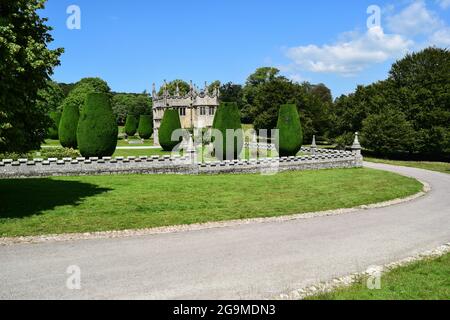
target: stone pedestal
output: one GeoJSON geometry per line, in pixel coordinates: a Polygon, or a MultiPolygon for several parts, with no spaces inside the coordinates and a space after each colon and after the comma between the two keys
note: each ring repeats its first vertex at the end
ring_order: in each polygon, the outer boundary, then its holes
{"type": "Polygon", "coordinates": [[[359,134],[357,131],[355,134],[355,138],[352,146],[351,147],[352,152],[355,157],[356,165],[356,166],[361,167],[363,166],[363,157],[361,153],[361,150],[362,148],[359,141],[359,134]]]}

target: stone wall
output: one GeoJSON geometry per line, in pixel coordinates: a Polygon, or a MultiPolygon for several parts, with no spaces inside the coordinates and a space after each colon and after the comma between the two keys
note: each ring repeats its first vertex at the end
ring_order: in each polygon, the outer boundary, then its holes
{"type": "Polygon", "coordinates": [[[302,151],[311,153],[307,156],[257,159],[246,160],[220,161],[201,163],[195,162],[194,156],[174,157],[167,156],[115,157],[91,158],[35,159],[31,160],[21,159],[14,161],[10,159],[0,160],[0,178],[42,177],[49,176],[87,175],[110,174],[210,174],[233,173],[255,173],[272,174],[280,171],[297,170],[312,170],[321,169],[362,167],[362,158],[357,153],[345,151],[303,148],[302,151]]]}

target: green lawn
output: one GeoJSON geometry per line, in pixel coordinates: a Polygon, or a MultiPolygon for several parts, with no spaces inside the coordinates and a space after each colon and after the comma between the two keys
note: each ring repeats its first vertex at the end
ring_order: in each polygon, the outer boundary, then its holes
{"type": "Polygon", "coordinates": [[[413,179],[382,171],[361,168],[312,171],[293,171],[270,176],[255,174],[229,175],[122,175],[100,176],[59,177],[32,179],[0,180],[0,236],[12,236],[95,231],[116,230],[184,224],[223,220],[286,215],[354,206],[384,201],[413,194],[421,190],[422,185],[413,179]]]}
{"type": "Polygon", "coordinates": [[[371,290],[367,288],[367,279],[363,278],[353,285],[347,288],[339,289],[333,292],[316,296],[309,299],[326,300],[450,300],[450,254],[448,254],[436,259],[429,259],[406,266],[397,268],[382,275],[381,280],[381,290],[371,290]]]}
{"type": "MultiPolygon", "coordinates": [[[[118,139],[117,146],[122,147],[128,147],[131,149],[117,149],[113,155],[114,157],[119,156],[136,156],[169,155],[172,153],[164,151],[160,148],[156,149],[142,149],[138,148],[132,149],[130,148],[139,147],[143,147],[153,146],[153,139],[146,140],[144,144],[130,144],[122,139],[118,139]]],[[[245,159],[255,158],[259,155],[256,150],[247,148],[243,149],[242,158],[245,159]]],[[[60,146],[59,141],[57,140],[46,140],[44,146],[60,146]]],[[[276,150],[275,152],[268,151],[266,155],[263,149],[258,157],[265,157],[277,156],[276,150]]],[[[216,161],[217,159],[213,157],[205,155],[203,161],[216,161]]],[[[302,152],[298,152],[298,156],[304,155],[302,152]]],[[[32,157],[38,157],[36,154],[32,157]]],[[[137,139],[135,136],[133,140],[137,139]]]]}
{"type": "Polygon", "coordinates": [[[116,149],[115,154],[114,152],[113,157],[122,156],[126,157],[127,156],[137,156],[135,157],[142,156],[151,156],[156,155],[160,156],[165,155],[171,155],[171,152],[168,152],[164,151],[160,148],[156,149],[116,149]]]}
{"type": "Polygon", "coordinates": [[[413,161],[401,161],[381,159],[375,158],[365,157],[364,160],[369,162],[382,163],[394,165],[412,167],[434,171],[446,173],[450,174],[450,163],[444,162],[435,162],[413,161]]]}
{"type": "Polygon", "coordinates": [[[46,139],[44,143],[43,142],[42,146],[56,146],[61,147],[61,145],[59,141],[59,140],[46,139]]]}
{"type": "Polygon", "coordinates": [[[143,143],[136,143],[134,144],[129,142],[134,140],[139,142],[140,138],[136,136],[133,137],[129,137],[127,142],[123,138],[119,138],[117,142],[117,146],[131,146],[129,147],[138,146],[153,146],[153,138],[146,140],[145,139],[143,143]]]}

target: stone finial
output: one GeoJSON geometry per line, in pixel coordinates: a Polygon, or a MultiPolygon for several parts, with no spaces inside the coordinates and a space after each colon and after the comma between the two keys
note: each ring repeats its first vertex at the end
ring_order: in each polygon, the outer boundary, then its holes
{"type": "Polygon", "coordinates": [[[204,93],[207,94],[208,92],[208,88],[207,81],[205,81],[204,93]]]}
{"type": "Polygon", "coordinates": [[[312,143],[311,144],[311,148],[317,148],[316,141],[316,137],[317,136],[313,135],[312,143]]]}
{"type": "Polygon", "coordinates": [[[168,95],[167,82],[165,79],[164,82],[163,88],[164,96],[167,97],[168,95]]]}
{"type": "Polygon", "coordinates": [[[154,82],[152,85],[152,97],[155,98],[156,98],[156,86],[154,82]]]}
{"type": "Polygon", "coordinates": [[[179,96],[180,93],[178,81],[176,84],[176,96],[179,96]]]}
{"type": "Polygon", "coordinates": [[[359,140],[359,133],[357,132],[355,132],[355,136],[353,144],[351,147],[352,150],[361,150],[361,146],[359,140]]]}
{"type": "Polygon", "coordinates": [[[220,86],[217,86],[215,92],[216,97],[219,97],[220,95],[220,86]]]}
{"type": "Polygon", "coordinates": [[[355,138],[352,146],[351,147],[352,153],[355,157],[355,161],[356,167],[362,167],[363,165],[363,159],[361,151],[361,146],[359,142],[358,136],[359,136],[358,132],[355,133],[355,138]]]}

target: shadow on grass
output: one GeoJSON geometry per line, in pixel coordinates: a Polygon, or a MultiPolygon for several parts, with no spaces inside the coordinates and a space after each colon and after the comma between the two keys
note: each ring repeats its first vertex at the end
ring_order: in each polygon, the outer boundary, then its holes
{"type": "Polygon", "coordinates": [[[54,180],[46,178],[40,179],[24,179],[0,180],[0,219],[11,218],[21,218],[34,215],[39,214],[46,210],[51,210],[58,206],[69,205],[77,205],[86,198],[110,191],[111,189],[98,187],[97,185],[73,181],[54,180]]]}

